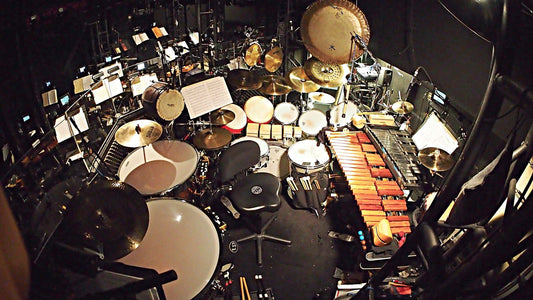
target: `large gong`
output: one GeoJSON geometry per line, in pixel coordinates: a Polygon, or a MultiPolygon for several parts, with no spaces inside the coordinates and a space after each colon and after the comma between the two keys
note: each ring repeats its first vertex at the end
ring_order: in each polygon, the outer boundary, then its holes
{"type": "Polygon", "coordinates": [[[351,60],[354,50],[356,59],[363,54],[363,49],[359,43],[351,42],[356,33],[367,45],[370,38],[370,31],[367,19],[363,13],[355,4],[345,0],[318,0],[309,6],[302,17],[301,26],[301,34],[305,46],[311,54],[323,62],[331,64],[343,64],[347,63],[351,60]]]}

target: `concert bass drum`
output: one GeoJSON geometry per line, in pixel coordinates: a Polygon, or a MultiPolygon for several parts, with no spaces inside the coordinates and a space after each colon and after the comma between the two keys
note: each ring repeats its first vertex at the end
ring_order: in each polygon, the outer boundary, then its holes
{"type": "Polygon", "coordinates": [[[142,94],[142,100],[143,106],[147,112],[160,121],[172,121],[181,115],[184,108],[184,99],[182,95],[179,91],[172,89],[166,83],[158,82],[149,86],[142,94]]]}

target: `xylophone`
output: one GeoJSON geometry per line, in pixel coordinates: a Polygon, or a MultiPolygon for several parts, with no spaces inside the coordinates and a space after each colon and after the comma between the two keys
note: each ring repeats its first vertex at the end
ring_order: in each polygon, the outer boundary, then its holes
{"type": "Polygon", "coordinates": [[[327,136],[331,146],[332,151],[340,166],[366,226],[370,227],[376,224],[381,220],[385,218],[389,220],[392,234],[411,233],[409,217],[404,214],[407,210],[406,202],[403,191],[395,180],[391,172],[387,167],[383,159],[369,139],[363,131],[349,131],[347,132],[327,132],[327,136]]]}

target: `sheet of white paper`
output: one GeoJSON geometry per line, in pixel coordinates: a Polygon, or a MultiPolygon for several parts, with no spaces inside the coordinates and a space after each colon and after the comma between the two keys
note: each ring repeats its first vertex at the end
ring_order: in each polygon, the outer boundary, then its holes
{"type": "MultiPolygon", "coordinates": [[[[54,127],[58,143],[64,141],[73,136],[70,129],[76,135],[80,133],[72,123],[71,121],[67,122],[65,121],[65,117],[66,116],[62,115],[55,120],[54,127]],[[71,127],[69,129],[69,122],[71,127]]],[[[73,116],[74,121],[78,127],[82,132],[87,131],[89,128],[88,122],[83,109],[80,109],[79,113],[73,116]]]]}
{"type": "Polygon", "coordinates": [[[109,99],[110,97],[109,92],[107,86],[107,79],[103,79],[105,80],[102,80],[102,84],[101,86],[97,88],[93,88],[92,92],[94,101],[95,101],[95,104],[99,104],[109,99]]]}
{"type": "Polygon", "coordinates": [[[184,87],[181,91],[188,111],[191,118],[195,118],[202,115],[210,112],[229,104],[233,103],[229,90],[223,77],[215,77],[184,87]]]}
{"type": "Polygon", "coordinates": [[[139,77],[139,82],[131,84],[132,92],[133,96],[137,96],[142,94],[149,86],[158,81],[157,75],[154,73],[150,74],[146,74],[139,77]]]}
{"type": "Polygon", "coordinates": [[[413,141],[418,149],[421,150],[430,147],[435,147],[443,150],[450,154],[452,154],[458,147],[458,142],[453,135],[439,119],[433,112],[412,137],[413,141]]]}
{"type": "Polygon", "coordinates": [[[165,27],[159,27],[160,30],[163,36],[167,36],[168,34],[167,29],[166,31],[165,27]]]}

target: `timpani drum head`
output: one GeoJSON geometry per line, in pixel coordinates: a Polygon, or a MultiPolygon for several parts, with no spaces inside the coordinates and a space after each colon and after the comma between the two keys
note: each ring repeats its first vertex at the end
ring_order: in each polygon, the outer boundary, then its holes
{"type": "Polygon", "coordinates": [[[323,143],[317,146],[317,142],[313,140],[304,140],[295,143],[289,148],[288,152],[288,156],[291,163],[301,168],[308,170],[320,169],[326,166],[330,160],[330,156],[323,143]]]}

